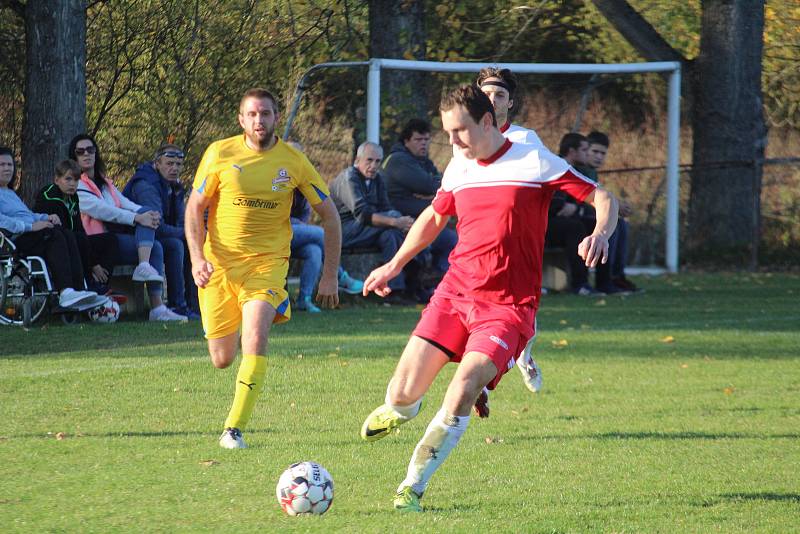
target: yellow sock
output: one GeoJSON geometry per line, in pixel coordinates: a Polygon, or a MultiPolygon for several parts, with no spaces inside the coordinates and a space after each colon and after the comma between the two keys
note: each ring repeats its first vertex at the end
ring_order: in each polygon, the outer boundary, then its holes
{"type": "Polygon", "coordinates": [[[241,363],[237,374],[234,400],[225,424],[225,428],[233,428],[244,429],[250,418],[255,404],[264,385],[267,364],[265,355],[243,355],[241,363]]]}

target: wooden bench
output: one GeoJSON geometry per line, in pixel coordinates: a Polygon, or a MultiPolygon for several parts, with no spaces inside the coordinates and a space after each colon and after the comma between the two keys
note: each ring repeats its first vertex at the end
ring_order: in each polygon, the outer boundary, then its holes
{"type": "Polygon", "coordinates": [[[124,294],[128,297],[127,301],[123,306],[123,312],[139,318],[144,317],[149,303],[143,282],[134,282],[131,278],[136,265],[117,265],[112,272],[109,285],[113,290],[124,294]]]}

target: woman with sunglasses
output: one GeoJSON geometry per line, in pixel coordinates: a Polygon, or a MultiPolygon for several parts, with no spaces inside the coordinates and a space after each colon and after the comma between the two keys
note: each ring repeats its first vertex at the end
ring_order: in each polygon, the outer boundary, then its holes
{"type": "Polygon", "coordinates": [[[72,139],[69,146],[69,157],[78,163],[82,171],[81,180],[78,186],[82,222],[88,235],[109,232],[116,234],[122,264],[136,264],[133,276],[133,281],[146,282],[151,308],[149,319],[153,321],[187,321],[186,317],[172,312],[162,301],[164,264],[162,246],[155,240],[155,231],[160,223],[160,213],[145,208],[131,201],[120,192],[106,174],[106,168],[95,139],[87,134],[79,134],[72,139]]]}

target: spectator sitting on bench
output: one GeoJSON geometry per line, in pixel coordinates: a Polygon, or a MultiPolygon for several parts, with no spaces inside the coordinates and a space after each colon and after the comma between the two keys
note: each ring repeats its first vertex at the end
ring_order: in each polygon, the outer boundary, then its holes
{"type": "MultiPolygon", "coordinates": [[[[380,249],[383,262],[388,262],[398,250],[414,221],[412,217],[403,215],[390,205],[385,185],[379,171],[384,150],[378,145],[371,142],[364,142],[358,147],[354,165],[342,171],[330,184],[331,195],[338,210],[342,226],[342,248],[363,248],[376,247],[380,249]]],[[[410,301],[425,301],[428,296],[423,293],[418,276],[421,262],[411,261],[397,277],[389,281],[388,286],[394,293],[392,300],[399,304],[410,301]]]]}
{"type": "Polygon", "coordinates": [[[133,274],[133,281],[146,282],[151,308],[149,316],[150,321],[186,321],[187,317],[173,312],[163,303],[162,296],[163,251],[160,243],[155,240],[155,231],[161,222],[159,213],[140,206],[123,196],[107,176],[105,166],[98,146],[93,137],[86,134],[80,134],[72,139],[69,149],[70,158],[77,161],[82,171],[81,180],[78,186],[82,221],[88,235],[110,232],[116,236],[120,255],[119,260],[121,264],[137,264],[133,274]]]}
{"type": "Polygon", "coordinates": [[[61,222],[61,226],[72,233],[75,236],[88,288],[104,296],[109,292],[108,283],[119,256],[117,239],[113,234],[105,233],[88,236],[82,224],[77,189],[81,174],[80,168],[74,160],[65,160],[58,163],[55,168],[54,183],[47,185],[40,190],[35,199],[34,212],[57,215],[61,222]]]}
{"type": "MultiPolygon", "coordinates": [[[[616,288],[623,292],[635,292],[640,290],[635,284],[626,278],[625,271],[627,260],[627,248],[628,224],[626,218],[633,213],[633,205],[619,196],[619,217],[616,230],[609,239],[609,262],[610,280],[608,287],[613,293],[616,288]]],[[[602,132],[592,131],[587,137],[589,145],[587,153],[587,164],[593,174],[592,179],[597,180],[597,172],[604,163],[610,144],[608,136],[602,132]]]]}
{"type": "MultiPolygon", "coordinates": [[[[428,150],[431,138],[431,126],[427,121],[420,119],[411,119],[404,127],[399,136],[398,142],[393,145],[388,156],[383,163],[381,173],[385,180],[389,201],[393,207],[403,214],[416,219],[430,204],[441,184],[442,176],[428,156],[428,150]]],[[[429,247],[433,262],[439,278],[446,272],[449,266],[448,258],[457,241],[457,234],[455,230],[448,227],[441,232],[429,247]]]]}
{"type": "MultiPolygon", "coordinates": [[[[580,218],[580,213],[581,206],[571,197],[561,192],[556,192],[551,201],[548,214],[548,224],[545,241],[547,246],[563,247],[567,256],[570,273],[571,289],[573,293],[583,296],[600,295],[588,284],[588,269],[585,263],[577,253],[578,245],[587,235],[585,227],[580,218]]],[[[584,136],[578,133],[568,133],[561,138],[558,155],[574,167],[584,163],[586,151],[588,144],[584,136]]]]}
{"type": "Polygon", "coordinates": [[[192,275],[184,229],[184,217],[186,192],[180,180],[180,176],[184,163],[184,153],[179,146],[169,143],[164,143],[156,150],[153,160],[140,164],[123,190],[123,196],[151,211],[158,213],[160,223],[155,230],[155,238],[162,246],[168,290],[167,294],[169,306],[175,313],[183,315],[192,320],[200,320],[198,305],[190,306],[188,302],[197,303],[197,290],[192,275]]]}
{"type": "Polygon", "coordinates": [[[59,306],[68,309],[82,309],[103,304],[107,299],[92,291],[84,290],[83,267],[75,237],[71,232],[65,231],[58,216],[32,212],[16,194],[12,188],[15,181],[15,164],[12,151],[6,147],[0,147],[0,228],[11,236],[18,252],[25,256],[35,255],[44,257],[51,276],[52,283],[59,296],[59,306]]]}

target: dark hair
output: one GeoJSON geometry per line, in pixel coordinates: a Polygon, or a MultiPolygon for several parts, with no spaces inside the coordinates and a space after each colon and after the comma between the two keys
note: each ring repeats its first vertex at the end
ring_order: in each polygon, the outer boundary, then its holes
{"type": "Polygon", "coordinates": [[[610,145],[609,137],[604,133],[597,131],[591,131],[587,137],[587,141],[591,144],[598,144],[606,147],[607,149],[610,145]]]}
{"type": "Polygon", "coordinates": [[[476,82],[477,87],[480,88],[488,78],[500,78],[506,86],[509,93],[509,98],[513,98],[518,85],[516,77],[512,72],[512,71],[506,68],[501,69],[496,67],[487,67],[480,70],[476,82]]]}
{"type": "Polygon", "coordinates": [[[463,106],[474,120],[478,124],[486,113],[490,113],[492,118],[492,125],[497,126],[495,111],[489,98],[475,85],[462,85],[444,93],[441,99],[439,109],[442,113],[450,110],[457,106],[463,106]]]}
{"type": "Polygon", "coordinates": [[[409,120],[403,128],[399,135],[399,140],[402,142],[409,140],[415,132],[420,134],[431,133],[431,127],[429,123],[422,119],[415,118],[409,120]]]}
{"type": "Polygon", "coordinates": [[[79,180],[82,173],[81,169],[78,163],[71,159],[66,159],[68,160],[63,160],[56,164],[55,169],[55,176],[59,178],[70,174],[79,180]]]}
{"type": "Polygon", "coordinates": [[[68,158],[77,162],[77,157],[75,151],[78,142],[85,140],[91,141],[96,150],[95,155],[94,176],[93,181],[101,191],[105,187],[106,167],[101,155],[100,149],[94,137],[86,133],[76,135],[71,141],[70,140],[68,158]]]}
{"type": "Polygon", "coordinates": [[[586,142],[587,138],[579,133],[572,132],[564,135],[561,140],[559,146],[559,151],[558,155],[563,158],[567,155],[570,149],[577,150],[579,149],[582,142],[586,142]]]}
{"type": "Polygon", "coordinates": [[[250,98],[265,99],[269,99],[272,104],[273,110],[276,114],[279,111],[277,102],[275,98],[271,92],[264,88],[254,87],[246,90],[242,97],[240,101],[239,107],[240,111],[246,99],[250,98]]]}
{"type": "Polygon", "coordinates": [[[8,186],[11,189],[13,189],[16,183],[16,161],[14,157],[14,153],[10,147],[0,146],[0,155],[7,155],[11,157],[12,161],[12,176],[8,186]]]}

